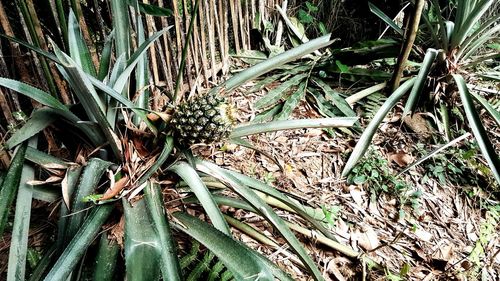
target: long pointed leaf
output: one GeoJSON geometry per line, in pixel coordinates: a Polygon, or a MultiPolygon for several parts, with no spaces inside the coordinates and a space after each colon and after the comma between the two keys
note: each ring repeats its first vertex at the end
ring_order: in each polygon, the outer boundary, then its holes
{"type": "Polygon", "coordinates": [[[94,207],[92,211],[85,221],[80,226],[78,231],[58,259],[47,275],[44,280],[48,281],[57,280],[65,280],[74,269],[92,242],[113,209],[113,205],[108,204],[106,205],[101,205],[94,207]]]}
{"type": "Polygon", "coordinates": [[[176,228],[186,233],[201,243],[217,256],[232,272],[236,280],[273,280],[273,276],[268,269],[256,255],[247,248],[206,223],[196,218],[181,212],[177,212],[172,215],[181,223],[176,224],[176,228]]]}
{"type": "Polygon", "coordinates": [[[77,166],[78,164],[70,162],[65,161],[61,159],[38,150],[30,146],[27,149],[25,157],[28,160],[32,162],[45,168],[54,169],[65,169],[73,166],[77,166]]]}
{"type": "Polygon", "coordinates": [[[131,34],[130,29],[128,9],[128,1],[117,0],[110,1],[111,10],[113,17],[113,30],[115,31],[116,51],[116,56],[119,57],[123,55],[127,58],[129,57],[130,53],[131,40],[130,35],[131,34]]]}
{"type": "Polygon", "coordinates": [[[474,136],[482,153],[488,164],[494,176],[498,183],[500,183],[500,161],[496,153],[494,148],[489,139],[485,129],[477,112],[476,111],[465,81],[462,76],[457,74],[453,74],[453,78],[454,78],[457,84],[463,104],[467,119],[472,130],[474,136]]]}
{"type": "Polygon", "coordinates": [[[299,85],[295,93],[292,94],[288,97],[283,105],[281,112],[275,116],[274,120],[287,120],[292,113],[294,109],[298,106],[301,100],[305,97],[307,84],[307,80],[306,80],[299,85]]]}
{"type": "Polygon", "coordinates": [[[265,123],[243,125],[234,129],[231,134],[229,138],[239,138],[245,136],[276,131],[293,129],[312,128],[322,128],[345,127],[351,127],[359,119],[355,117],[339,117],[337,118],[323,118],[311,119],[289,120],[274,121],[265,123]]]}
{"type": "Polygon", "coordinates": [[[27,143],[25,142],[18,147],[15,155],[10,165],[7,173],[0,188],[0,236],[2,238],[5,227],[7,223],[8,215],[16,192],[19,186],[20,181],[24,162],[25,158],[25,154],[27,147],[27,143]]]}
{"type": "Polygon", "coordinates": [[[427,77],[431,69],[431,67],[438,53],[436,49],[429,48],[426,53],[424,58],[412,89],[410,93],[403,112],[403,118],[408,114],[413,111],[424,86],[427,80],[427,77]]]}
{"type": "MultiPolygon", "coordinates": [[[[451,48],[455,48],[461,45],[465,39],[469,34],[469,33],[474,27],[477,23],[481,17],[489,8],[495,1],[493,0],[484,0],[486,1],[481,1],[476,5],[474,6],[473,10],[469,11],[463,11],[465,16],[463,23],[459,23],[459,25],[455,27],[451,41],[451,48]]],[[[460,8],[457,10],[462,11],[460,8]]]]}
{"type": "MultiPolygon", "coordinates": [[[[7,277],[7,280],[25,280],[26,260],[28,247],[29,227],[30,222],[33,192],[33,187],[26,182],[34,179],[35,175],[34,168],[29,165],[24,164],[22,171],[19,189],[18,191],[15,211],[15,215],[9,253],[7,277]]],[[[36,147],[38,139],[34,138],[28,142],[30,147],[36,147]]]]}
{"type": "Polygon", "coordinates": [[[400,27],[390,18],[382,11],[377,7],[370,2],[368,2],[369,7],[370,11],[378,17],[396,31],[399,35],[403,36],[403,31],[401,27],[400,27]]]}
{"type": "Polygon", "coordinates": [[[220,231],[229,236],[231,236],[231,231],[230,233],[229,227],[216,203],[213,199],[208,189],[196,172],[190,165],[185,162],[177,162],[168,169],[181,177],[189,186],[202,205],[208,216],[212,222],[215,227],[220,231]]]}
{"type": "Polygon", "coordinates": [[[71,9],[70,11],[68,25],[68,40],[69,52],[72,59],[82,68],[84,72],[89,74],[96,77],[96,71],[87,45],[81,33],[80,27],[75,15],[71,9]]]}
{"type": "Polygon", "coordinates": [[[163,205],[163,198],[161,192],[160,185],[149,182],[145,189],[145,197],[149,212],[151,216],[157,236],[158,236],[161,244],[161,249],[160,253],[161,257],[161,269],[164,280],[181,280],[181,270],[177,254],[175,242],[166,212],[163,205]]]}
{"type": "Polygon", "coordinates": [[[114,280],[115,271],[117,260],[120,250],[120,248],[117,242],[107,238],[108,233],[102,233],[99,245],[99,249],[95,260],[96,264],[94,269],[93,280],[106,281],[110,281],[114,280]]]}
{"type": "Polygon", "coordinates": [[[287,90],[293,86],[298,85],[302,80],[308,76],[307,74],[299,74],[294,76],[286,81],[282,83],[277,87],[271,90],[265,95],[261,98],[255,102],[254,107],[257,109],[261,109],[271,105],[275,103],[281,99],[287,92],[287,90]]]}
{"type": "Polygon", "coordinates": [[[330,34],[314,39],[297,47],[278,55],[268,59],[243,71],[232,77],[219,87],[212,89],[212,91],[219,91],[224,87],[226,91],[230,91],[248,81],[266,73],[282,65],[302,57],[314,51],[327,46],[331,44],[330,38],[330,34]]]}
{"type": "MultiPolygon", "coordinates": [[[[147,86],[149,82],[149,72],[148,55],[140,55],[139,59],[135,73],[136,88],[136,92],[138,96],[136,102],[135,100],[136,107],[144,109],[149,109],[149,99],[150,95],[149,90],[147,86]]],[[[138,11],[136,10],[136,22],[137,44],[140,45],[145,41],[144,35],[145,33],[142,17],[138,11]]],[[[140,123],[140,116],[134,116],[133,121],[136,126],[140,123]]],[[[137,0],[134,0],[135,8],[138,9],[138,4],[137,0]]]]}
{"type": "MultiPolygon", "coordinates": [[[[131,110],[145,122],[148,127],[155,135],[159,132],[154,125],[150,122],[143,110],[136,108],[135,104],[131,102],[128,98],[124,97],[112,88],[95,78],[89,76],[91,83],[98,89],[102,91],[131,110]]],[[[115,111],[109,108],[108,109],[107,115],[112,114],[110,113],[115,111]]],[[[112,105],[115,103],[109,103],[112,105]]]]}
{"type": "Polygon", "coordinates": [[[155,33],[140,45],[138,49],[134,53],[127,62],[127,66],[117,79],[114,85],[113,84],[113,89],[118,92],[122,92],[132,72],[137,64],[144,55],[147,50],[154,42],[170,28],[166,28],[162,30],[155,33]]]}
{"type": "Polygon", "coordinates": [[[312,80],[314,82],[322,89],[325,94],[326,99],[333,103],[346,117],[354,117],[357,115],[356,114],[349,105],[345,99],[340,96],[338,92],[334,91],[329,85],[322,80],[315,77],[313,77],[312,80]]]}
{"type": "Polygon", "coordinates": [[[65,118],[78,128],[82,130],[89,138],[93,143],[95,145],[99,145],[103,143],[102,138],[99,133],[92,130],[85,124],[78,124],[81,120],[75,115],[64,105],[59,101],[46,92],[22,82],[5,78],[0,78],[0,85],[15,91],[30,98],[31,98],[40,103],[54,109],[54,113],[62,116],[65,118]]]}
{"type": "Polygon", "coordinates": [[[146,206],[145,200],[137,201],[133,207],[124,199],[122,199],[125,215],[125,261],[127,280],[134,281],[138,280],[151,281],[160,279],[160,268],[159,263],[162,259],[160,254],[161,248],[161,243],[152,224],[146,206]],[[148,261],[146,262],[137,262],[139,261],[148,261]]]}
{"type": "Polygon", "coordinates": [[[395,91],[391,95],[381,107],[377,112],[361,136],[351,154],[342,172],[342,177],[346,177],[355,165],[363,156],[366,151],[370,145],[373,137],[382,121],[388,113],[396,104],[403,96],[413,85],[415,81],[415,77],[407,81],[403,84],[395,91]]]}
{"type": "Polygon", "coordinates": [[[113,131],[114,123],[113,127],[109,124],[105,115],[104,116],[105,108],[103,102],[96,92],[94,87],[88,78],[88,76],[74,63],[70,57],[63,53],[54,46],[54,49],[58,58],[64,63],[59,68],[72,87],[79,99],[81,101],[88,116],[92,120],[96,120],[113,152],[117,159],[122,159],[123,156],[121,152],[121,144],[117,136],[113,131]]]}
{"type": "Polygon", "coordinates": [[[49,107],[56,108],[64,111],[68,111],[68,108],[60,102],[60,101],[53,97],[48,93],[25,83],[18,81],[6,78],[0,78],[0,86],[8,88],[24,95],[40,103],[49,107]]]}
{"type": "Polygon", "coordinates": [[[150,178],[165,162],[170,155],[173,149],[174,145],[174,141],[172,137],[171,136],[167,136],[165,140],[164,146],[160,155],[156,160],[154,163],[145,174],[141,176],[141,177],[137,182],[137,186],[140,186],[150,179],[150,178]]]}
{"type": "Polygon", "coordinates": [[[112,31],[106,38],[104,46],[101,53],[100,60],[99,68],[97,78],[98,80],[102,81],[107,77],[109,70],[111,60],[113,43],[114,37],[114,31],[112,31]]]}
{"type": "Polygon", "coordinates": [[[469,92],[486,110],[499,126],[500,126],[500,112],[496,109],[485,99],[478,94],[472,91],[473,92],[469,92]]]}
{"type": "Polygon", "coordinates": [[[32,115],[28,121],[9,138],[5,144],[6,146],[10,148],[14,147],[27,140],[46,128],[55,121],[57,117],[50,108],[41,108],[34,111],[32,115]]]}
{"type": "Polygon", "coordinates": [[[257,210],[261,216],[265,218],[274,228],[276,228],[290,246],[298,255],[300,259],[316,280],[324,280],[320,272],[301,244],[282,219],[274,212],[272,208],[265,203],[262,199],[238,179],[229,173],[222,170],[216,165],[211,163],[198,161],[196,164],[196,168],[201,171],[215,177],[224,182],[235,192],[257,210]]]}
{"type": "Polygon", "coordinates": [[[296,212],[301,216],[308,221],[313,225],[322,233],[327,237],[331,239],[335,240],[334,236],[325,228],[323,226],[320,221],[323,217],[318,218],[314,209],[302,205],[286,196],[274,188],[258,180],[248,176],[232,171],[227,171],[232,175],[237,178],[243,183],[253,189],[275,198],[283,203],[291,209],[296,212]]]}
{"type": "Polygon", "coordinates": [[[70,241],[73,237],[80,227],[87,213],[83,212],[85,208],[89,207],[90,203],[84,202],[84,198],[94,192],[102,176],[106,170],[112,163],[96,158],[91,158],[88,162],[84,169],[82,176],[80,178],[79,184],[73,195],[70,209],[72,214],[69,218],[69,221],[67,225],[66,236],[66,241],[70,241]]]}

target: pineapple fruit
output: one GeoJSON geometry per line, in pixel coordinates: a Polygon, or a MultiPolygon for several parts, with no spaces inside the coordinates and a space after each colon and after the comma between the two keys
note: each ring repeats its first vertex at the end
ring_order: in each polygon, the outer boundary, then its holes
{"type": "Polygon", "coordinates": [[[208,144],[222,140],[228,137],[235,123],[233,107],[228,103],[227,98],[216,92],[209,93],[197,96],[190,100],[180,103],[175,110],[174,114],[171,121],[171,125],[178,144],[184,147],[188,147],[194,144],[201,143],[208,144]]]}

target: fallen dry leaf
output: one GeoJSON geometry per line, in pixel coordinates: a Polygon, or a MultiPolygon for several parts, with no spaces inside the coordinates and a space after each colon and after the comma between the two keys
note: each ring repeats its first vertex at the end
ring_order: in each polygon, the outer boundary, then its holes
{"type": "Polygon", "coordinates": [[[27,182],[27,184],[35,186],[37,185],[41,185],[55,183],[63,181],[61,177],[54,176],[50,176],[50,177],[44,180],[31,180],[27,182]]]}
{"type": "Polygon", "coordinates": [[[419,240],[427,242],[431,242],[430,241],[433,237],[434,236],[430,233],[420,228],[417,228],[414,233],[417,237],[419,240]]]}
{"type": "Polygon", "coordinates": [[[363,198],[364,192],[360,190],[360,188],[354,185],[349,187],[349,192],[352,198],[357,205],[361,207],[363,206],[363,198]]]}
{"type": "Polygon", "coordinates": [[[426,139],[432,136],[433,132],[433,130],[430,126],[427,121],[422,115],[423,114],[416,113],[414,114],[405,116],[403,120],[404,122],[411,130],[417,134],[419,138],[426,139]]]}
{"type": "Polygon", "coordinates": [[[434,253],[432,256],[432,260],[434,265],[439,269],[444,270],[452,258],[454,253],[454,249],[453,245],[448,241],[443,242],[445,243],[438,243],[438,245],[441,245],[434,253]]]}
{"type": "Polygon", "coordinates": [[[390,154],[389,157],[389,165],[393,162],[394,162],[400,167],[404,167],[408,166],[408,164],[412,163],[414,160],[412,156],[404,152],[397,152],[399,153],[390,154]]]}
{"type": "Polygon", "coordinates": [[[375,230],[370,226],[366,226],[363,230],[364,231],[363,233],[359,233],[357,234],[358,238],[358,242],[359,246],[367,251],[370,251],[376,248],[380,245],[380,240],[379,242],[378,236],[375,230]]]}

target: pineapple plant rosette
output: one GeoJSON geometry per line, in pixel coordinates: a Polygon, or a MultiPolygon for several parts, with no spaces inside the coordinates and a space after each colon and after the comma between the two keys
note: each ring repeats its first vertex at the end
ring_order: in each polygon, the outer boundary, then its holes
{"type": "MultiPolygon", "coordinates": [[[[4,145],[9,149],[15,149],[15,155],[5,177],[0,179],[0,233],[4,234],[12,204],[16,200],[8,265],[8,280],[27,279],[26,264],[31,203],[33,199],[60,203],[56,237],[30,274],[30,280],[59,280],[92,278],[96,280],[112,280],[115,274],[122,275],[128,280],[165,280],[234,278],[238,280],[291,280],[290,276],[263,256],[233,238],[228,222],[241,231],[260,232],[222,213],[219,205],[239,208],[262,216],[284,239],[298,258],[297,262],[317,280],[323,279],[318,268],[287,224],[274,210],[272,206],[293,212],[301,217],[336,249],[354,258],[360,255],[337,243],[323,224],[321,212],[301,204],[261,181],[223,168],[193,155],[190,148],[193,144],[226,140],[252,147],[244,138],[249,135],[287,129],[310,127],[350,127],[357,121],[351,117],[277,121],[258,124],[235,124],[232,107],[224,94],[280,65],[299,58],[330,43],[329,35],[318,38],[247,69],[206,93],[178,103],[178,91],[171,98],[173,113],[155,112],[151,114],[168,117],[156,121],[150,120],[149,95],[145,88],[149,70],[146,51],[164,31],[145,39],[140,12],[132,13],[135,25],[128,23],[128,3],[111,0],[113,15],[117,20],[100,56],[100,64],[97,71],[81,33],[77,18],[70,12],[68,23],[68,49],[66,53],[52,42],[53,54],[14,38],[8,38],[53,61],[80,105],[65,105],[48,93],[23,82],[0,77],[0,85],[31,98],[44,106],[34,110],[26,123],[11,135],[4,145]],[[75,162],[64,160],[37,149],[41,130],[64,122],[83,144],[78,151],[72,151],[75,162]],[[162,195],[169,190],[179,195],[184,205],[168,208],[162,195]],[[178,250],[178,237],[191,238],[192,251],[186,253],[178,250]],[[47,190],[32,184],[35,180],[61,187],[47,190]],[[207,188],[215,182],[228,191],[223,193],[207,188]],[[207,216],[206,221],[189,214],[186,209],[207,216]],[[205,246],[204,257],[198,263],[199,244],[205,246]],[[55,181],[39,179],[40,174],[60,179],[55,181]],[[137,34],[136,50],[132,48],[131,36],[137,34]],[[123,259],[125,272],[115,271],[123,259]],[[74,113],[73,108],[83,108],[83,113],[74,113]],[[139,97],[133,101],[129,97],[137,92],[139,97]],[[266,202],[266,198],[272,198],[272,203],[266,202]],[[185,188],[177,188],[182,183],[185,188]]],[[[129,5],[140,11],[136,0],[129,5]]],[[[281,247],[272,239],[269,245],[281,247]]],[[[192,33],[192,23],[187,36],[192,33]]],[[[66,143],[69,137],[59,141],[66,143]]]]}
{"type": "MultiPolygon", "coordinates": [[[[419,109],[434,111],[439,113],[436,119],[437,126],[447,143],[440,146],[438,150],[427,155],[405,168],[402,173],[434,156],[438,152],[472,135],[477,143],[482,156],[486,161],[487,167],[479,169],[482,175],[492,179],[488,188],[498,195],[498,184],[500,184],[500,159],[476,108],[476,103],[489,115],[496,125],[500,125],[500,114],[497,108],[478,93],[470,91],[466,79],[470,77],[488,79],[488,73],[480,73],[476,66],[484,62],[496,60],[500,57],[497,49],[488,47],[487,43],[496,39],[500,31],[498,5],[494,0],[484,0],[474,1],[458,0],[445,7],[438,1],[433,0],[422,6],[421,14],[422,22],[417,30],[415,53],[423,57],[417,75],[408,79],[391,94],[375,115],[359,139],[342,172],[342,176],[348,176],[367,150],[378,128],[386,116],[398,102],[407,96],[401,119],[413,114],[419,109]],[[454,137],[453,124],[449,117],[455,110],[461,112],[457,123],[466,123],[470,132],[454,137]]],[[[403,35],[403,30],[379,9],[370,3],[370,9],[399,34],[403,35]]],[[[491,80],[499,80],[493,76],[491,80]]]]}

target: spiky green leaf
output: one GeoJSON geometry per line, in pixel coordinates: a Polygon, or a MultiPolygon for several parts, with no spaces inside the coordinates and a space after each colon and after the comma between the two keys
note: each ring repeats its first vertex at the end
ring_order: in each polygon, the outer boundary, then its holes
{"type": "Polygon", "coordinates": [[[453,74],[453,78],[454,78],[457,84],[466,115],[467,119],[472,130],[474,136],[482,153],[488,164],[494,176],[498,183],[500,183],[500,161],[498,156],[488,136],[480,118],[476,110],[473,102],[471,98],[465,81],[462,76],[457,74],[453,74]]]}
{"type": "Polygon", "coordinates": [[[149,182],[144,190],[146,203],[157,235],[161,244],[160,248],[161,261],[160,265],[164,280],[182,280],[181,271],[176,248],[175,241],[165,209],[162,195],[160,185],[149,182]]]}
{"type": "Polygon", "coordinates": [[[351,154],[342,172],[342,178],[348,175],[357,162],[361,159],[371,143],[372,139],[376,132],[380,124],[387,114],[413,85],[415,81],[415,77],[404,82],[399,88],[394,91],[377,112],[361,136],[351,154]]]}
{"type": "Polygon", "coordinates": [[[232,235],[227,224],[223,217],[221,212],[216,203],[213,199],[211,194],[205,185],[196,172],[188,163],[180,161],[169,167],[169,170],[175,173],[181,177],[189,186],[201,203],[208,216],[211,220],[214,226],[220,231],[229,236],[232,235]]]}
{"type": "Polygon", "coordinates": [[[80,66],[84,72],[96,77],[96,71],[87,45],[81,33],[79,23],[73,11],[71,9],[69,14],[68,29],[68,43],[70,56],[74,60],[76,64],[80,66]]]}
{"type": "Polygon", "coordinates": [[[217,256],[231,271],[237,280],[273,280],[273,276],[262,262],[252,251],[206,223],[196,218],[181,212],[177,212],[172,215],[180,222],[175,225],[177,229],[186,233],[201,243],[217,256]]]}
{"type": "MultiPolygon", "coordinates": [[[[32,186],[26,182],[34,179],[35,175],[35,171],[33,167],[27,164],[23,165],[17,197],[15,211],[15,215],[10,246],[8,262],[7,280],[25,280],[26,266],[26,260],[28,248],[29,229],[32,205],[33,191],[33,186],[32,186]]],[[[29,145],[31,148],[36,147],[38,139],[34,138],[29,141],[29,145]]]]}
{"type": "Polygon", "coordinates": [[[101,205],[94,207],[89,215],[83,223],[79,227],[78,231],[59,257],[47,275],[44,280],[48,281],[57,280],[65,280],[74,269],[93,241],[104,223],[111,213],[114,205],[108,204],[106,205],[101,205]]]}
{"type": "Polygon", "coordinates": [[[232,132],[229,138],[239,138],[245,136],[282,130],[298,129],[307,128],[322,128],[345,127],[351,127],[359,119],[355,117],[339,117],[337,118],[323,118],[311,119],[289,120],[275,121],[264,123],[244,125],[235,128],[232,132]]]}
{"type": "Polygon", "coordinates": [[[162,248],[160,241],[153,226],[153,223],[147,209],[145,200],[141,200],[132,205],[124,199],[122,199],[125,215],[125,257],[126,275],[127,279],[132,281],[141,280],[160,280],[160,262],[162,259],[160,252],[162,248]],[[139,261],[148,261],[146,262],[137,262],[139,261]]]}

